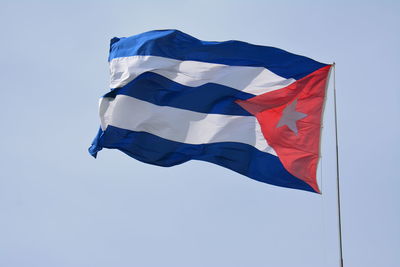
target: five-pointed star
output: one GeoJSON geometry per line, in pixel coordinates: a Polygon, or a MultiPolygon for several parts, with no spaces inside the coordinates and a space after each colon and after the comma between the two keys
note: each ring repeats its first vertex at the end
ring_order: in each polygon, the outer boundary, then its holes
{"type": "Polygon", "coordinates": [[[287,125],[290,130],[292,130],[297,136],[298,131],[296,123],[298,119],[299,120],[307,116],[307,114],[302,113],[295,110],[297,103],[297,99],[296,99],[283,110],[283,113],[281,118],[277,126],[276,127],[278,128],[282,126],[287,125]]]}

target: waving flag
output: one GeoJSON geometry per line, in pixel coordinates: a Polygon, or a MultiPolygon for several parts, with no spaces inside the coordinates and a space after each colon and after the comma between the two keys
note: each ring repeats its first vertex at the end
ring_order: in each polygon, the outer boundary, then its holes
{"type": "Polygon", "coordinates": [[[112,148],[117,149],[140,161],[161,166],[173,166],[193,159],[211,162],[227,168],[259,181],[279,186],[319,192],[316,176],[318,162],[322,112],[325,98],[326,82],[331,65],[323,64],[302,56],[292,54],[277,48],[254,45],[240,41],[210,42],[202,41],[177,30],[161,30],[148,32],[126,38],[115,38],[111,40],[109,60],[111,75],[111,90],[101,98],[100,105],[101,128],[88,151],[95,157],[102,148],[112,148]]]}

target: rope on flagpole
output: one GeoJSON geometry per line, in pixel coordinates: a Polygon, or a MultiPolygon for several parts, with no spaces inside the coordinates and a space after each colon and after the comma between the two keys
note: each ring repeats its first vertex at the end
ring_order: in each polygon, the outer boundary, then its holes
{"type": "Polygon", "coordinates": [[[341,211],[340,190],[340,178],[339,180],[340,175],[339,162],[339,152],[338,135],[337,114],[336,93],[336,80],[335,76],[336,70],[336,66],[334,62],[333,64],[333,73],[334,101],[334,106],[335,128],[336,150],[336,159],[337,187],[337,199],[338,217],[339,235],[340,257],[340,267],[343,267],[343,256],[342,237],[341,216],[341,211]]]}
{"type": "MultiPolygon", "coordinates": [[[[326,237],[325,233],[326,227],[326,225],[324,213],[324,203],[325,202],[321,201],[321,214],[322,230],[323,236],[322,234],[322,239],[323,257],[325,265],[326,265],[327,259],[327,254],[326,237]]],[[[324,196],[322,195],[323,187],[323,158],[320,154],[320,160],[319,164],[320,168],[320,183],[321,187],[320,188],[321,192],[321,196],[324,196]]],[[[320,199],[323,200],[323,198],[320,199]]]]}

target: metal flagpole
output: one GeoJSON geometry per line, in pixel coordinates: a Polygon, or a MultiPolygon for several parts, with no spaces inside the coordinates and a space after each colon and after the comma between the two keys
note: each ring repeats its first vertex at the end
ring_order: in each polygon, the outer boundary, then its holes
{"type": "Polygon", "coordinates": [[[340,177],[339,164],[339,153],[338,136],[337,115],[336,94],[336,81],[335,77],[336,67],[335,63],[333,63],[333,71],[334,77],[333,81],[334,91],[334,106],[335,128],[336,149],[336,153],[337,181],[337,196],[338,218],[339,234],[340,256],[340,267],[343,267],[343,257],[342,238],[341,215],[340,186],[340,182],[339,175],[340,177]]]}

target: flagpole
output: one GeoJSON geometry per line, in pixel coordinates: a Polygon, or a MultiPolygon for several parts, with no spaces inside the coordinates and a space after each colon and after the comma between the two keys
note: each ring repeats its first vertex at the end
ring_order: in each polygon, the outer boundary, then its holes
{"type": "Polygon", "coordinates": [[[336,151],[336,163],[337,185],[337,197],[338,219],[338,226],[340,253],[340,267],[343,267],[343,256],[342,237],[341,216],[341,211],[340,190],[340,181],[339,176],[340,178],[339,159],[339,153],[338,136],[337,115],[336,93],[336,80],[335,78],[336,66],[334,61],[333,66],[333,71],[334,77],[333,81],[334,93],[334,109],[335,125],[335,129],[336,151]]]}

